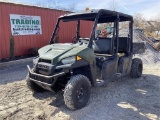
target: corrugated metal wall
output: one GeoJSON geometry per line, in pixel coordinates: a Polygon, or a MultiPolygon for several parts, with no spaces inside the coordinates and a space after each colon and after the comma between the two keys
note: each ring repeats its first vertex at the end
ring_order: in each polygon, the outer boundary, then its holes
{"type": "MultiPolygon", "coordinates": [[[[0,59],[2,58],[6,58],[10,56],[10,43],[11,31],[10,18],[10,14],[29,15],[37,16],[41,16],[41,20],[42,34],[38,35],[26,35],[14,36],[15,46],[15,56],[18,56],[28,54],[28,50],[31,48],[37,47],[39,48],[43,46],[48,44],[52,33],[56,23],[58,17],[63,14],[67,13],[68,12],[57,10],[49,9],[31,6],[21,5],[10,3],[6,3],[0,2],[0,59]]],[[[72,23],[68,24],[64,24],[64,28],[65,28],[62,32],[62,37],[61,35],[62,40],[58,42],[71,42],[71,37],[75,36],[75,33],[76,29],[74,25],[75,25],[75,23],[72,23]]],[[[81,30],[81,35],[84,37],[88,37],[91,31],[92,25],[92,23],[88,23],[84,22],[80,25],[83,26],[83,30],[81,30]]]]}

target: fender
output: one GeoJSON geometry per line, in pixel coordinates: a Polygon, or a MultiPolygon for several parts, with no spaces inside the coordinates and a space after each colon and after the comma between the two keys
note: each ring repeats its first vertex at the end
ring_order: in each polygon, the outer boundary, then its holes
{"type": "Polygon", "coordinates": [[[93,64],[89,64],[89,62],[83,59],[81,60],[80,60],[76,62],[71,65],[71,69],[78,69],[83,67],[84,69],[86,67],[88,69],[87,74],[91,75],[90,76],[89,78],[90,80],[92,85],[95,86],[96,86],[96,70],[95,72],[96,68],[96,64],[94,61],[93,64]]]}

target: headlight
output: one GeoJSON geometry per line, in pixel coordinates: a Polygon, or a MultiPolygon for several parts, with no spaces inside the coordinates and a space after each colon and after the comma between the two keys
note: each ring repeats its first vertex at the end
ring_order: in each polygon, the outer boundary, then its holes
{"type": "Polygon", "coordinates": [[[80,56],[76,56],[76,61],[78,61],[82,59],[80,56]]]}
{"type": "Polygon", "coordinates": [[[62,58],[62,62],[63,64],[67,64],[74,63],[76,61],[76,57],[74,56],[70,57],[67,58],[63,59],[62,58]]]}

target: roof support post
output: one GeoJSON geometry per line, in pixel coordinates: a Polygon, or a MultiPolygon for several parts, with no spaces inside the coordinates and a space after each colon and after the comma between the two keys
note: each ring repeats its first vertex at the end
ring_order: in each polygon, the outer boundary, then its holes
{"type": "Polygon", "coordinates": [[[130,34],[130,46],[131,44],[130,49],[131,54],[133,51],[133,43],[132,45],[133,41],[133,19],[132,19],[129,24],[129,28],[130,32],[129,30],[130,34]]]}
{"type": "Polygon", "coordinates": [[[76,36],[76,40],[78,40],[80,36],[79,34],[80,32],[80,20],[77,21],[77,25],[76,36]]]}
{"type": "Polygon", "coordinates": [[[56,34],[58,27],[59,29],[59,24],[60,20],[59,18],[58,20],[55,27],[51,37],[50,40],[49,44],[54,44],[54,43],[53,39],[56,34]]]}
{"type": "Polygon", "coordinates": [[[116,32],[115,35],[116,33],[115,38],[113,42],[114,50],[113,49],[114,53],[115,54],[119,53],[118,52],[119,38],[119,22],[120,18],[119,20],[119,14],[117,14],[117,18],[114,24],[115,24],[116,31],[114,32],[116,32]]]}
{"type": "Polygon", "coordinates": [[[100,10],[97,14],[95,20],[94,19],[94,24],[92,29],[90,38],[89,42],[88,47],[92,48],[93,41],[95,38],[95,31],[97,26],[98,20],[100,16],[100,15],[103,10],[100,10]]]}

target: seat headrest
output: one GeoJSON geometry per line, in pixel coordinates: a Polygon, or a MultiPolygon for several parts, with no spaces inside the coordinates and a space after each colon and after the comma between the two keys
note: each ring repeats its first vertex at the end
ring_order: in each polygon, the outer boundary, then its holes
{"type": "Polygon", "coordinates": [[[93,41],[93,48],[95,53],[106,54],[111,54],[112,50],[112,42],[111,38],[99,38],[95,41],[93,41]]]}

